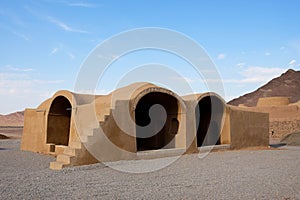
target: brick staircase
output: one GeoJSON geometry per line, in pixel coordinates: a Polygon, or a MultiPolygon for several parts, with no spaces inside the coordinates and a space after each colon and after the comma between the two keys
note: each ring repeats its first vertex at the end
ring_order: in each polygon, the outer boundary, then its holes
{"type": "MultiPolygon", "coordinates": [[[[91,164],[96,162],[96,159],[91,159],[91,163],[89,163],[88,159],[80,160],[82,158],[79,156],[85,153],[86,155],[87,150],[84,146],[84,144],[91,144],[95,141],[94,137],[95,131],[97,134],[99,127],[99,126],[103,127],[105,123],[109,118],[112,113],[112,109],[108,109],[107,111],[100,116],[100,120],[97,125],[93,124],[89,124],[89,120],[88,117],[80,121],[83,121],[83,126],[80,128],[84,128],[80,132],[81,134],[77,141],[71,141],[68,146],[63,152],[63,153],[58,155],[56,159],[56,161],[50,163],[50,169],[56,170],[60,170],[65,167],[86,164],[91,164]],[[85,127],[90,127],[88,128],[85,127]]],[[[92,105],[84,105],[84,109],[93,109],[92,105]]],[[[90,115],[85,115],[88,116],[90,115]]]]}
{"type": "Polygon", "coordinates": [[[50,169],[57,170],[59,170],[65,167],[74,165],[75,164],[74,161],[76,161],[76,155],[78,155],[82,149],[82,145],[84,145],[79,141],[72,141],[74,142],[70,142],[69,146],[64,150],[63,154],[59,154],[56,159],[56,161],[50,163],[50,169]]]}

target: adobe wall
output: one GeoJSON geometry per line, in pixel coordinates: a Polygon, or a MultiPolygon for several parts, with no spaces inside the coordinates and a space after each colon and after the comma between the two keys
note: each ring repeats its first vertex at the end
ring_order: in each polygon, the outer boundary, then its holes
{"type": "Polygon", "coordinates": [[[267,97],[263,98],[259,98],[257,103],[257,107],[266,106],[285,106],[289,104],[290,102],[289,98],[287,97],[267,97]]]}
{"type": "Polygon", "coordinates": [[[297,131],[300,131],[300,119],[296,119],[294,120],[279,120],[271,121],[270,124],[270,131],[272,138],[279,138],[279,139],[284,137],[284,136],[297,131]]]}
{"type": "Polygon", "coordinates": [[[288,105],[286,106],[273,106],[255,107],[248,107],[249,110],[252,110],[258,112],[269,113],[270,121],[281,119],[288,120],[292,120],[296,118],[300,118],[300,110],[298,106],[296,105],[288,105]]]}
{"type": "Polygon", "coordinates": [[[269,113],[269,133],[270,137],[275,138],[281,138],[288,134],[296,131],[300,131],[300,106],[299,102],[289,104],[289,99],[286,97],[269,97],[267,98],[261,98],[258,102],[257,107],[245,107],[247,110],[257,112],[265,113],[269,113]]]}
{"type": "Polygon", "coordinates": [[[36,152],[41,152],[39,153],[47,152],[47,148],[44,144],[45,136],[44,137],[45,131],[45,111],[41,110],[40,112],[38,109],[25,109],[24,116],[24,125],[21,143],[21,150],[36,152]]]}
{"type": "MultiPolygon", "coordinates": [[[[30,151],[48,154],[58,155],[64,151],[64,145],[54,145],[50,143],[47,143],[47,139],[48,119],[49,114],[52,103],[56,98],[61,96],[67,99],[72,105],[73,98],[71,93],[67,91],[59,91],[53,95],[53,97],[47,100],[40,104],[40,106],[36,109],[26,109],[24,115],[24,126],[21,144],[21,150],[30,151]]],[[[70,121],[69,142],[74,141],[78,139],[76,129],[74,126],[73,118],[72,115],[70,121]]],[[[54,123],[60,123],[59,121],[54,123]]]]}
{"type": "Polygon", "coordinates": [[[269,146],[269,118],[267,113],[263,113],[253,112],[248,111],[232,107],[230,107],[230,124],[231,144],[231,148],[236,149],[249,147],[256,146],[269,146]]]}

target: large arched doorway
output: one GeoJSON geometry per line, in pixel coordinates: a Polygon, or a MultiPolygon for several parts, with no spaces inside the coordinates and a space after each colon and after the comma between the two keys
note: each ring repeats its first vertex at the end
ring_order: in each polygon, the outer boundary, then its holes
{"type": "Polygon", "coordinates": [[[50,108],[48,116],[47,131],[47,143],[55,144],[56,145],[66,145],[67,147],[69,140],[70,125],[71,117],[71,105],[68,99],[62,96],[57,96],[53,101],[50,108]]]}
{"type": "Polygon", "coordinates": [[[220,139],[224,109],[225,106],[222,100],[216,96],[210,95],[212,96],[206,96],[201,99],[198,103],[197,108],[196,106],[197,139],[197,147],[203,146],[216,145],[220,144],[220,139]]]}
{"type": "Polygon", "coordinates": [[[177,133],[179,128],[178,111],[178,101],[175,97],[165,93],[159,92],[153,92],[145,95],[139,100],[135,110],[136,134],[136,139],[137,151],[161,149],[167,145],[171,148],[168,144],[171,142],[177,133]],[[162,106],[165,110],[161,111],[162,106]]]}

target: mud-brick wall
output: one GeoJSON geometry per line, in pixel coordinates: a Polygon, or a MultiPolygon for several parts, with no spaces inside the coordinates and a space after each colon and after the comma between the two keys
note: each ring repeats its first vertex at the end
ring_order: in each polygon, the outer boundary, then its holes
{"type": "Polygon", "coordinates": [[[298,120],[281,120],[271,121],[270,124],[270,128],[269,128],[271,136],[274,138],[281,138],[286,135],[297,131],[300,131],[300,119],[296,119],[298,120]]]}
{"type": "Polygon", "coordinates": [[[230,111],[230,122],[231,144],[231,148],[236,149],[248,147],[261,146],[269,146],[269,114],[267,113],[252,112],[231,108],[230,111]]]}

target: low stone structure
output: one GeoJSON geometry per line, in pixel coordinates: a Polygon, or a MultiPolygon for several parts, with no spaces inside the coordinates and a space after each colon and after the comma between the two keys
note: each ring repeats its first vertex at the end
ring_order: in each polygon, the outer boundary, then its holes
{"type": "Polygon", "coordinates": [[[269,125],[270,137],[273,138],[278,139],[282,138],[286,135],[300,130],[300,101],[294,103],[290,103],[289,97],[267,97],[259,99],[256,107],[247,107],[243,105],[238,106],[247,110],[256,112],[267,113],[269,114],[269,125]]]}
{"type": "Polygon", "coordinates": [[[21,146],[22,150],[51,154],[57,156],[57,160],[49,165],[51,169],[60,169],[67,166],[87,164],[128,159],[141,159],[139,152],[155,151],[173,150],[182,153],[194,153],[199,152],[199,146],[227,145],[234,149],[256,146],[269,146],[269,114],[250,111],[246,109],[227,105],[221,97],[214,93],[207,93],[185,96],[181,97],[169,90],[149,83],[136,83],[131,85],[118,89],[107,95],[91,95],[77,94],[67,91],[59,91],[45,101],[37,109],[26,109],[24,127],[21,146]]]}

